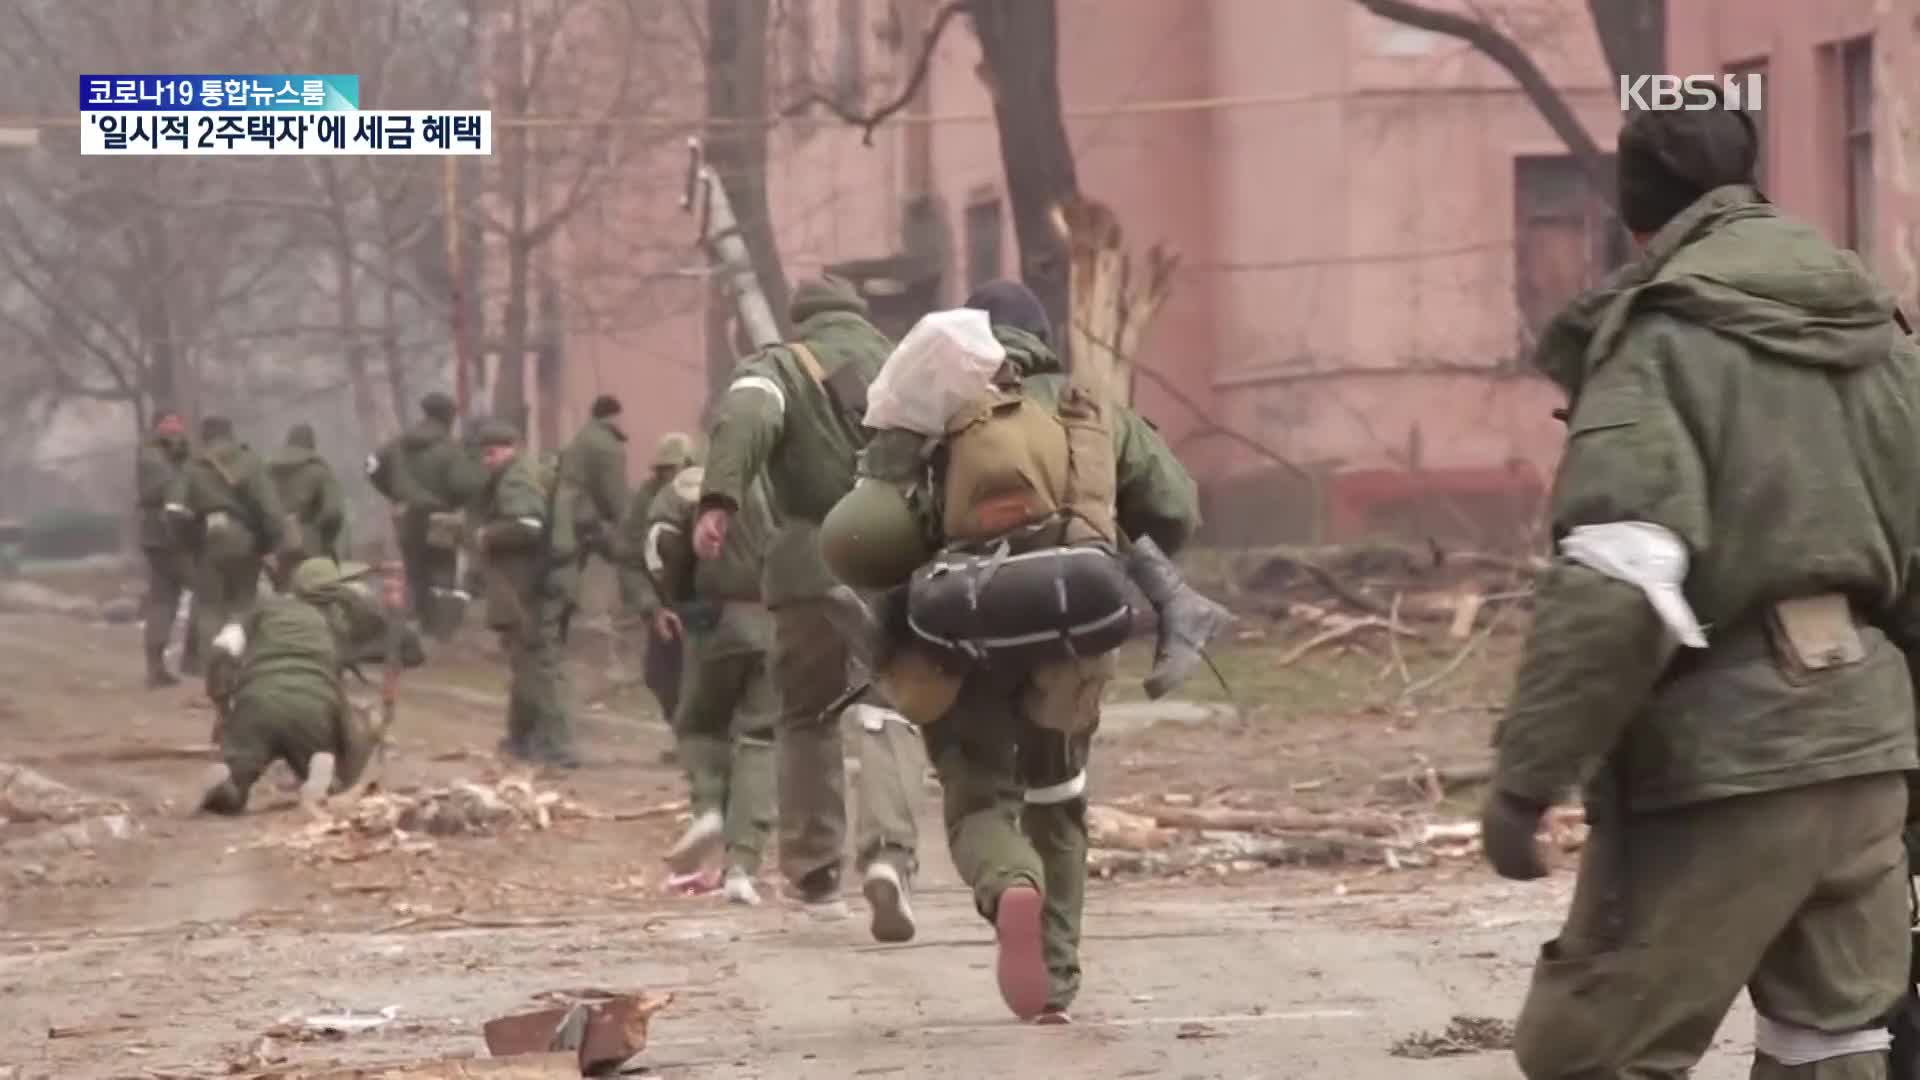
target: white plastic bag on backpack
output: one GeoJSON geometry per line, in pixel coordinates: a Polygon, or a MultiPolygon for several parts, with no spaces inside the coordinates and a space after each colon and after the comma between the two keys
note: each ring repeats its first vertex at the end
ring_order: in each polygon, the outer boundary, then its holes
{"type": "Polygon", "coordinates": [[[944,435],[950,419],[991,392],[992,378],[1007,358],[1006,350],[993,336],[987,313],[964,308],[930,313],[919,320],[894,349],[868,389],[865,423],[868,428],[907,430],[929,438],[944,435]]]}

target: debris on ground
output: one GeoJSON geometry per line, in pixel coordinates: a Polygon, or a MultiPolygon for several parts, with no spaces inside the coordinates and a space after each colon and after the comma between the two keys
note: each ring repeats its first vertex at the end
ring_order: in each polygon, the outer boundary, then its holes
{"type": "Polygon", "coordinates": [[[28,767],[0,761],[0,825],[15,823],[43,823],[62,824],[110,815],[127,813],[128,808],[118,801],[84,793],[28,767]]]}
{"type": "MultiPolygon", "coordinates": [[[[1414,813],[1357,812],[1326,814],[1297,809],[1167,806],[1120,808],[1096,804],[1088,809],[1089,871],[1099,878],[1136,875],[1162,877],[1248,873],[1273,867],[1375,865],[1397,870],[1431,866],[1441,861],[1476,857],[1480,850],[1480,825],[1471,821],[1433,821],[1414,813]]],[[[1543,839],[1554,851],[1575,852],[1585,844],[1587,832],[1583,810],[1577,806],[1551,809],[1543,824],[1543,839]]]]}
{"type": "Polygon", "coordinates": [[[550,1004],[543,1009],[492,1019],[482,1026],[488,1052],[498,1058],[563,1050],[576,1050],[578,1072],[587,1076],[620,1067],[646,1047],[650,1018],[673,1002],[674,994],[614,994],[598,990],[549,992],[535,997],[550,1004]]]}
{"type": "Polygon", "coordinates": [[[1424,1032],[1398,1040],[1388,1050],[1395,1057],[1419,1060],[1512,1049],[1515,1029],[1507,1022],[1495,1018],[1455,1015],[1443,1033],[1424,1032]]]}
{"type": "Polygon", "coordinates": [[[466,1058],[444,1058],[398,1063],[344,1067],[331,1066],[318,1070],[307,1068],[289,1071],[283,1067],[264,1071],[255,1070],[246,1080],[577,1080],[581,1075],[574,1054],[562,1052],[519,1056],[506,1059],[466,1058]]]}
{"type": "Polygon", "coordinates": [[[440,788],[372,792],[348,801],[334,800],[316,809],[319,819],[291,834],[269,837],[261,845],[325,854],[337,861],[353,861],[388,852],[421,853],[433,849],[432,837],[495,833],[515,829],[549,829],[556,820],[605,817],[555,791],[537,789],[527,777],[513,777],[490,783],[461,780],[440,788]]]}
{"type": "Polygon", "coordinates": [[[1535,577],[1547,567],[1545,559],[1442,549],[1436,543],[1421,546],[1371,543],[1306,549],[1278,548],[1252,554],[1242,561],[1251,568],[1238,575],[1237,587],[1266,605],[1300,603],[1383,617],[1389,614],[1395,594],[1403,597],[1400,614],[1413,621],[1444,623],[1453,628],[1463,606],[1471,605],[1475,614],[1485,605],[1526,600],[1535,577]]]}
{"type": "Polygon", "coordinates": [[[100,617],[101,605],[93,599],[68,593],[28,580],[10,579],[0,581],[0,612],[22,614],[53,615],[92,620],[100,617]]]}

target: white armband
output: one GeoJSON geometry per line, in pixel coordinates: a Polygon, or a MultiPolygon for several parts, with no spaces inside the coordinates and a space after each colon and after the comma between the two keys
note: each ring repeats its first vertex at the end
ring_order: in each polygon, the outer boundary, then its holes
{"type": "Polygon", "coordinates": [[[213,638],[211,644],[220,651],[237,659],[242,656],[246,648],[247,640],[244,629],[240,623],[227,623],[213,638]]]}
{"type": "Polygon", "coordinates": [[[378,454],[369,454],[365,461],[365,471],[368,476],[374,475],[380,469],[380,460],[378,454]]]}
{"type": "Polygon", "coordinates": [[[539,530],[543,528],[543,520],[538,517],[524,516],[516,519],[518,523],[525,526],[530,529],[539,530]]]}
{"type": "Polygon", "coordinates": [[[678,534],[682,531],[670,523],[657,523],[649,529],[644,547],[644,561],[648,571],[657,577],[665,571],[664,557],[659,548],[665,533],[678,534]]]}
{"type": "Polygon", "coordinates": [[[1755,1050],[1790,1068],[1858,1054],[1884,1053],[1891,1045],[1891,1035],[1884,1026],[1842,1033],[1829,1033],[1797,1026],[1756,1014],[1755,1050]]]}
{"type": "Polygon", "coordinates": [[[1559,546],[1562,556],[1592,570],[1640,589],[1665,626],[1681,644],[1694,648],[1706,648],[1705,634],[1681,587],[1689,570],[1689,556],[1685,546],[1673,531],[1652,523],[1632,521],[1575,527],[1559,546]]]}
{"type": "Polygon", "coordinates": [[[728,393],[744,389],[756,390],[769,395],[774,399],[777,411],[784,415],[786,404],[784,392],[774,380],[765,376],[755,374],[739,376],[728,386],[728,393]]]}

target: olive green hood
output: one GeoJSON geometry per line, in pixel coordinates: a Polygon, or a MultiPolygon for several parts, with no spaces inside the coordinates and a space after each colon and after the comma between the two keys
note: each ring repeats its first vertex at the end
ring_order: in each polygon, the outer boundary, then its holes
{"type": "Polygon", "coordinates": [[[996,324],[991,327],[995,338],[1008,352],[1008,360],[1020,378],[1024,379],[1040,375],[1064,373],[1064,369],[1054,351],[1037,337],[1027,332],[1008,325],[996,324]]]}
{"type": "Polygon", "coordinates": [[[1886,361],[1898,332],[1892,296],[1874,280],[1855,254],[1834,247],[1808,225],[1782,216],[1751,187],[1736,184],[1709,192],[1652,237],[1640,258],[1618,271],[1608,282],[1576,299],[1546,329],[1535,361],[1538,367],[1573,396],[1609,354],[1631,316],[1662,312],[1714,331],[1745,346],[1755,360],[1854,371],[1886,361]]]}

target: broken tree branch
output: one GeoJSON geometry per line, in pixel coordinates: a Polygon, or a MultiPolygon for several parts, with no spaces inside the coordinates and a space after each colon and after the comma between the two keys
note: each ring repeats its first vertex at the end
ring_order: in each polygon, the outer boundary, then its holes
{"type": "Polygon", "coordinates": [[[1146,811],[1161,828],[1256,832],[1344,832],[1371,837],[1390,837],[1400,834],[1402,824],[1394,818],[1378,815],[1322,814],[1290,809],[1262,810],[1232,808],[1176,807],[1156,807],[1146,811]]]}
{"type": "Polygon", "coordinates": [[[1376,16],[1410,27],[1452,37],[1466,43],[1509,73],[1557,136],[1564,142],[1592,179],[1595,191],[1612,201],[1612,178],[1602,149],[1559,90],[1518,42],[1487,21],[1426,6],[1411,0],[1356,0],[1360,5],[1376,16]]]}
{"type": "Polygon", "coordinates": [[[972,0],[950,0],[935,16],[925,36],[919,54],[906,82],[894,98],[870,112],[862,113],[849,107],[836,97],[812,90],[780,111],[782,119],[797,117],[816,105],[824,107],[844,123],[862,130],[862,146],[871,146],[875,128],[908,106],[919,93],[929,74],[934,53],[949,23],[957,16],[972,11],[972,0]]]}

